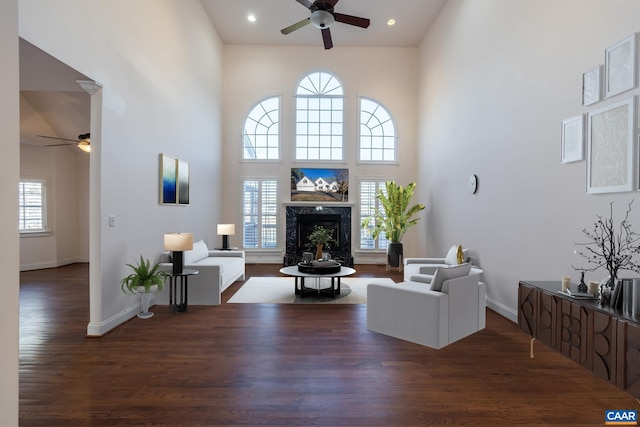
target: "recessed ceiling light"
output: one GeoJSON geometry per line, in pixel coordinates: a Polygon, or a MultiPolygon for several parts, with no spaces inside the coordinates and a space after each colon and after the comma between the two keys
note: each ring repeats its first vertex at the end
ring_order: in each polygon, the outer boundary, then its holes
{"type": "Polygon", "coordinates": [[[388,26],[392,26],[395,25],[396,21],[396,20],[392,18],[388,20],[387,23],[388,26]]]}
{"type": "Polygon", "coordinates": [[[256,19],[255,15],[251,14],[249,14],[247,18],[249,22],[255,22],[256,20],[256,19]]]}

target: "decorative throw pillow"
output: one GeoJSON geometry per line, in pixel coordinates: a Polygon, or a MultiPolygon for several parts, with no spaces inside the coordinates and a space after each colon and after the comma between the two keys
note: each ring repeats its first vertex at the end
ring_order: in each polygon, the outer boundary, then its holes
{"type": "Polygon", "coordinates": [[[453,245],[449,250],[445,258],[444,263],[450,265],[457,265],[457,251],[458,245],[453,245]]]}
{"type": "Polygon", "coordinates": [[[430,290],[435,291],[441,292],[444,281],[460,277],[466,276],[470,273],[471,265],[470,263],[464,263],[466,264],[438,268],[435,273],[431,282],[431,286],[430,290]]]}
{"type": "Polygon", "coordinates": [[[193,264],[199,261],[208,257],[208,249],[204,241],[201,240],[193,244],[193,249],[188,251],[184,251],[184,264],[186,265],[193,264]]]}

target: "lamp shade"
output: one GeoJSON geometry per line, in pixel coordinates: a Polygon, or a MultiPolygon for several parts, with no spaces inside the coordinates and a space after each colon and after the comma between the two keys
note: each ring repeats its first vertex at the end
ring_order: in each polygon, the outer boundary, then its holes
{"type": "Polygon", "coordinates": [[[185,251],[193,249],[193,237],[192,233],[165,233],[164,236],[164,250],[169,251],[185,251]]]}
{"type": "Polygon", "coordinates": [[[235,235],[235,224],[217,224],[217,234],[220,235],[235,235]]]}

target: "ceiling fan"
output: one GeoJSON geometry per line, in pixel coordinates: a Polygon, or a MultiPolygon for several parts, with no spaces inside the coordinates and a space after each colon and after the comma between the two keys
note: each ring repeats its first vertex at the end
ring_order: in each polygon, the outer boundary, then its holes
{"type": "Polygon", "coordinates": [[[368,28],[370,24],[370,20],[368,19],[334,12],[334,7],[339,0],[316,0],[312,2],[308,0],[295,0],[299,3],[308,8],[311,12],[310,17],[304,19],[292,25],[281,30],[281,33],[286,35],[311,23],[317,28],[321,29],[325,49],[331,49],[333,45],[329,27],[335,22],[339,22],[364,28],[368,28]]]}
{"type": "Polygon", "coordinates": [[[44,138],[60,140],[64,141],[68,141],[70,142],[55,144],[49,144],[46,146],[61,146],[74,144],[78,146],[77,147],[86,152],[91,152],[90,137],[90,133],[86,133],[78,136],[78,140],[50,136],[38,135],[40,137],[44,138]]]}

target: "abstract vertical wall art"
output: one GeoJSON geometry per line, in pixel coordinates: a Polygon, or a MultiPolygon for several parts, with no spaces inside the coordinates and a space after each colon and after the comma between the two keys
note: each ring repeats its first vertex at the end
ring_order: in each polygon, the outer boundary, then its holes
{"type": "Polygon", "coordinates": [[[178,203],[182,205],[188,205],[190,201],[189,200],[190,174],[189,167],[189,163],[182,160],[178,160],[178,203]]]}
{"type": "Polygon", "coordinates": [[[161,154],[160,159],[160,169],[161,173],[160,180],[160,203],[165,204],[177,204],[177,159],[174,158],[165,154],[161,154]]]}
{"type": "Polygon", "coordinates": [[[160,203],[167,205],[188,205],[190,202],[190,168],[189,163],[165,154],[160,154],[160,203]]]}

